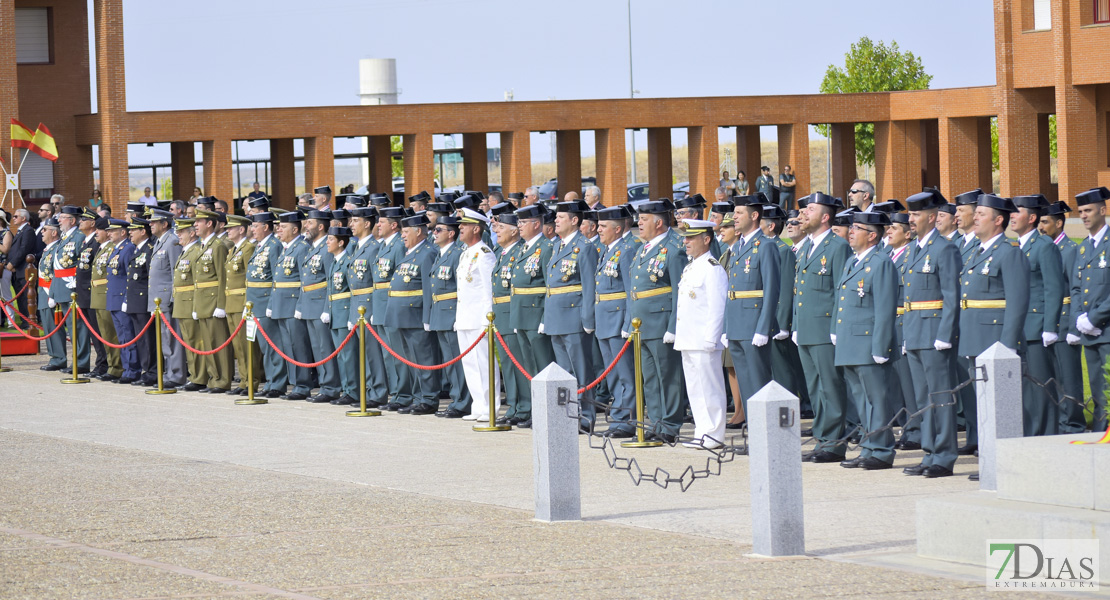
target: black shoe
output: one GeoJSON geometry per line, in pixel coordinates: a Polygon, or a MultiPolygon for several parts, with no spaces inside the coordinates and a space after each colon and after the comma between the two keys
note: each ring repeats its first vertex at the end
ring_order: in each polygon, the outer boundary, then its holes
{"type": "Polygon", "coordinates": [[[746,426],[746,420],[738,423],[726,423],[725,428],[728,429],[741,429],[746,426]]]}
{"type": "Polygon", "coordinates": [[[977,444],[968,444],[957,449],[957,454],[962,456],[973,455],[977,450],[977,444]]]}
{"type": "Polygon", "coordinates": [[[526,429],[530,429],[532,426],[532,418],[526,418],[528,419],[519,420],[514,424],[519,428],[526,429]]]}
{"type": "Polygon", "coordinates": [[[611,427],[602,434],[606,437],[617,439],[622,439],[635,437],[635,432],[633,431],[622,428],[613,428],[611,427]]]}
{"type": "Polygon", "coordinates": [[[157,377],[150,379],[143,379],[142,381],[142,385],[150,387],[156,387],[157,385],[157,377]]]}
{"type": "Polygon", "coordinates": [[[812,462],[814,455],[818,453],[815,451],[811,451],[802,454],[802,459],[801,457],[802,462],[812,462]]]}
{"type": "Polygon", "coordinates": [[[966,432],[966,426],[964,425],[958,425],[957,428],[957,432],[966,432]]]}
{"type": "Polygon", "coordinates": [[[147,384],[141,380],[136,380],[131,382],[131,385],[136,386],[142,386],[147,384]]]}
{"type": "Polygon", "coordinates": [[[800,433],[801,437],[811,437],[813,436],[813,432],[812,428],[808,428],[810,429],[802,429],[800,433]]]}
{"type": "Polygon", "coordinates": [[[861,467],[864,460],[864,457],[857,457],[857,458],[846,460],[840,462],[840,466],[846,468],[857,468],[861,467]]]}
{"type": "Polygon", "coordinates": [[[188,382],[182,389],[183,391],[190,392],[199,391],[205,388],[205,386],[194,382],[188,382]]]}
{"type": "Polygon", "coordinates": [[[225,394],[230,390],[222,388],[208,387],[201,391],[201,393],[214,394],[225,394]]]}
{"type": "Polygon", "coordinates": [[[91,374],[91,370],[90,369],[86,367],[87,368],[79,368],[78,371],[78,375],[87,375],[91,374]]]}
{"type": "Polygon", "coordinates": [[[226,394],[231,395],[240,395],[244,392],[247,391],[240,387],[234,387],[226,392],[226,394]]]}
{"type": "Polygon", "coordinates": [[[650,440],[660,441],[666,444],[674,444],[677,438],[675,435],[669,434],[662,432],[656,432],[650,436],[650,440]]]}
{"type": "Polygon", "coordinates": [[[856,445],[860,444],[862,437],[857,433],[857,434],[852,435],[848,440],[849,444],[856,445]]]}
{"type": "Polygon", "coordinates": [[[859,466],[866,470],[880,470],[892,468],[892,464],[880,460],[874,457],[868,457],[860,462],[859,466]]]}
{"type": "Polygon", "coordinates": [[[969,480],[975,481],[979,481],[979,472],[971,473],[968,477],[969,480]]]}
{"type": "Polygon", "coordinates": [[[381,407],[383,410],[390,411],[399,411],[405,407],[398,403],[394,402],[390,402],[381,407]]]}
{"type": "Polygon", "coordinates": [[[119,377],[109,374],[105,374],[99,378],[102,382],[113,382],[119,379],[119,377]]]}
{"type": "Polygon", "coordinates": [[[48,364],[40,367],[40,370],[45,371],[58,371],[63,370],[67,367],[63,366],[53,365],[48,364]]]}
{"type": "Polygon", "coordinates": [[[909,441],[902,441],[901,444],[900,449],[905,450],[919,450],[922,448],[920,443],[909,441]]]}
{"type": "Polygon", "coordinates": [[[283,395],[281,391],[277,390],[271,390],[261,395],[271,399],[275,398],[279,398],[283,395]]]}
{"type": "Polygon", "coordinates": [[[347,395],[345,395],[331,401],[331,403],[335,405],[358,405],[359,401],[347,395]]]}
{"type": "Polygon", "coordinates": [[[117,384],[126,385],[131,384],[135,381],[134,379],[126,377],[121,377],[114,382],[117,384]]]}
{"type": "Polygon", "coordinates": [[[818,463],[824,463],[841,462],[844,457],[825,451],[818,451],[811,457],[811,462],[818,463]]]}
{"type": "Polygon", "coordinates": [[[811,410],[804,410],[800,412],[800,417],[803,419],[811,419],[815,416],[813,411],[811,410]]]}
{"type": "Polygon", "coordinates": [[[435,414],[437,408],[433,405],[417,404],[415,401],[406,414],[419,415],[430,415],[435,414]]]}
{"type": "Polygon", "coordinates": [[[929,467],[923,464],[919,464],[912,466],[903,468],[903,473],[907,475],[916,476],[922,476],[929,467]]]}
{"type": "Polygon", "coordinates": [[[947,477],[953,475],[953,470],[937,465],[935,465],[927,468],[923,473],[924,477],[929,478],[947,477]]]}
{"type": "Polygon", "coordinates": [[[329,403],[337,399],[337,398],[320,393],[307,399],[309,403],[329,403]]]}
{"type": "Polygon", "coordinates": [[[500,417],[494,422],[498,425],[515,425],[516,421],[515,417],[500,417]]]}
{"type": "Polygon", "coordinates": [[[282,399],[293,401],[305,400],[307,397],[306,395],[298,393],[288,393],[280,396],[281,400],[282,399]]]}
{"type": "MultiPolygon", "coordinates": [[[[459,419],[465,416],[467,414],[454,408],[449,408],[445,411],[441,411],[443,412],[442,417],[449,419],[459,419]]],[[[438,413],[437,416],[441,416],[438,413]]]]}
{"type": "Polygon", "coordinates": [[[415,400],[411,405],[403,406],[397,409],[398,414],[410,414],[413,408],[416,404],[415,400]]]}

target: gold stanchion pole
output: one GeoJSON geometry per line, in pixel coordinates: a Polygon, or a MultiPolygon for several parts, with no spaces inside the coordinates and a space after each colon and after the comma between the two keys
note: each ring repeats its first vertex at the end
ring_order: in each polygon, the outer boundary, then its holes
{"type": "Polygon", "coordinates": [[[367,410],[366,401],[366,388],[365,337],[365,329],[368,325],[365,320],[365,306],[359,306],[358,311],[360,315],[357,325],[358,329],[359,347],[360,400],[360,409],[356,411],[348,411],[344,414],[349,417],[361,417],[380,416],[382,412],[375,410],[367,410]]]}
{"type": "Polygon", "coordinates": [[[636,448],[657,447],[663,445],[662,441],[649,441],[645,439],[646,419],[643,392],[643,384],[641,350],[641,336],[640,327],[642,323],[641,319],[635,317],[632,321],[633,331],[631,335],[633,341],[634,361],[635,372],[634,376],[637,417],[638,422],[636,426],[637,436],[636,441],[621,442],[621,447],[636,448]]]}
{"type": "MultiPolygon", "coordinates": [[[[247,398],[234,401],[236,405],[252,405],[267,404],[268,400],[264,397],[260,398],[255,398],[255,388],[253,374],[253,353],[252,344],[254,343],[249,340],[245,340],[247,371],[247,398]]],[[[248,323],[253,321],[253,302],[246,302],[242,319],[244,328],[248,323]]]]}
{"type": "Polygon", "coordinates": [[[154,300],[156,305],[154,316],[155,322],[156,352],[157,374],[157,389],[151,390],[147,390],[145,394],[154,395],[163,395],[176,393],[176,389],[165,389],[163,380],[164,358],[162,347],[161,320],[161,309],[160,311],[161,298],[156,297],[154,300]]]}
{"type": "Polygon", "coordinates": [[[475,431],[481,432],[498,431],[507,431],[512,429],[511,425],[496,425],[497,413],[497,404],[496,400],[498,391],[495,386],[496,352],[494,326],[495,315],[492,311],[487,314],[488,324],[486,330],[486,335],[488,339],[489,357],[488,363],[489,375],[488,383],[489,393],[489,422],[488,426],[480,426],[476,425],[471,428],[475,431]]]}
{"type": "Polygon", "coordinates": [[[72,377],[60,380],[64,384],[79,384],[90,383],[90,379],[80,377],[78,373],[78,359],[77,354],[78,350],[77,343],[77,311],[78,309],[76,305],[77,293],[71,293],[71,336],[72,358],[72,377]]]}

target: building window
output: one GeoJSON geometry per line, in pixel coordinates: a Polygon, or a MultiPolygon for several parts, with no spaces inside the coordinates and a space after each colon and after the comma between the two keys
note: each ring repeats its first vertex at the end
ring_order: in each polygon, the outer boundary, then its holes
{"type": "Polygon", "coordinates": [[[1110,0],[1094,0],[1094,23],[1110,23],[1110,0]]]}
{"type": "Polygon", "coordinates": [[[1034,30],[1038,31],[1051,29],[1051,0],[1034,0],[1034,15],[1034,30]]]}
{"type": "Polygon", "coordinates": [[[51,12],[49,8],[15,8],[16,39],[16,64],[49,64],[53,63],[53,57],[51,12]]]}

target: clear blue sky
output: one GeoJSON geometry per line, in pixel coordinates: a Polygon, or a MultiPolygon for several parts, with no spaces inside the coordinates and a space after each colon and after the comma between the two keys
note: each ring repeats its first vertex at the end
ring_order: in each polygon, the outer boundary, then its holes
{"type": "MultiPolygon", "coordinates": [[[[511,88],[517,101],[627,97],[629,92],[627,0],[567,0],[543,3],[524,0],[192,0],[178,3],[125,0],[127,104],[130,111],[358,104],[358,59],[396,58],[401,103],[500,101],[511,88]]],[[[993,4],[979,1],[934,0],[925,4],[884,0],[781,0],[774,2],[690,0],[681,4],[662,0],[632,0],[633,67],[638,97],[758,95],[815,93],[828,64],[843,64],[843,55],[859,37],[898,42],[901,48],[921,56],[934,88],[994,85],[993,4]]],[[[130,162],[169,161],[168,145],[131,147],[130,162]]],[[[533,160],[548,160],[549,144],[536,134],[533,140],[533,160]]],[[[269,147],[261,143],[240,146],[243,157],[266,157],[269,147]]],[[[355,151],[355,141],[339,140],[336,152],[355,151]]],[[[684,143],[684,135],[675,135],[675,145],[684,143]]],[[[583,144],[584,153],[592,153],[592,144],[583,144]]]]}

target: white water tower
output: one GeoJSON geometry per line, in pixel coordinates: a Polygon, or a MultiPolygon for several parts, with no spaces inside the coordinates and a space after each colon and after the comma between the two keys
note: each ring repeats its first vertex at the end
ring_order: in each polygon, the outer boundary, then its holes
{"type": "Polygon", "coordinates": [[[388,105],[397,104],[399,92],[397,86],[396,59],[383,59],[369,58],[359,60],[360,89],[359,94],[362,105],[388,105]]]}

